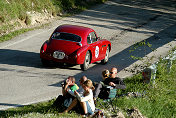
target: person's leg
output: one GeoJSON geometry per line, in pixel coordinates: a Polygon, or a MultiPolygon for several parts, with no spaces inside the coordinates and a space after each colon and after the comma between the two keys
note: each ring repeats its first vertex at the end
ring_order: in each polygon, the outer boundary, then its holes
{"type": "Polygon", "coordinates": [[[70,105],[63,113],[65,113],[69,111],[74,107],[75,107],[77,103],[77,99],[75,98],[70,105]]]}
{"type": "Polygon", "coordinates": [[[95,90],[93,92],[94,98],[97,98],[101,90],[102,86],[102,85],[103,84],[99,83],[95,86],[95,90]]]}
{"type": "Polygon", "coordinates": [[[84,113],[85,114],[87,114],[87,107],[86,102],[80,102],[81,107],[82,106],[84,113]]]}
{"type": "Polygon", "coordinates": [[[89,101],[84,102],[86,103],[87,110],[87,114],[93,115],[92,114],[94,113],[91,108],[88,102],[89,101]]]}

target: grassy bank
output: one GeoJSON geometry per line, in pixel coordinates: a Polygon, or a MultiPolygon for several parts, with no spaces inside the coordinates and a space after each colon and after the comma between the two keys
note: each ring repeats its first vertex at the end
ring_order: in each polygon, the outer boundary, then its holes
{"type": "Polygon", "coordinates": [[[102,3],[106,0],[88,0],[87,2],[82,0],[37,0],[1,0],[0,3],[0,42],[1,42],[12,39],[14,37],[29,30],[32,30],[31,27],[36,27],[31,25],[31,16],[27,13],[35,13],[35,12],[43,14],[47,14],[51,16],[57,17],[58,15],[62,17],[75,14],[88,8],[98,3],[102,3]]]}
{"type": "Polygon", "coordinates": [[[55,9],[51,1],[49,0],[36,0],[38,1],[34,0],[1,0],[0,3],[0,15],[1,13],[0,19],[0,23],[6,23],[15,19],[20,19],[22,20],[26,18],[27,16],[26,12],[28,11],[32,11],[43,12],[41,11],[45,9],[49,12],[53,13],[55,10],[55,9]]]}
{"type": "MultiPolygon", "coordinates": [[[[166,67],[166,62],[165,62],[161,60],[161,61],[158,66],[157,71],[157,75],[155,80],[155,84],[144,84],[142,80],[142,75],[140,74],[134,76],[130,78],[125,78],[125,82],[127,86],[126,90],[120,91],[119,89],[118,94],[120,96],[117,100],[117,105],[120,110],[127,117],[128,117],[127,112],[131,109],[137,108],[144,116],[154,118],[172,118],[176,117],[176,73],[175,75],[176,69],[176,59],[174,62],[173,60],[173,65],[170,72],[168,72],[166,67]],[[127,92],[139,92],[144,95],[142,96],[136,97],[132,97],[126,96],[127,92]]],[[[63,114],[58,114],[58,112],[60,112],[64,109],[55,109],[52,105],[54,101],[54,98],[53,100],[46,102],[30,105],[18,108],[9,109],[5,111],[0,111],[0,116],[5,117],[18,117],[22,118],[27,117],[54,117],[52,118],[59,117],[81,117],[81,116],[73,111],[69,113],[63,114]]]]}
{"type": "Polygon", "coordinates": [[[141,74],[135,76],[131,78],[127,78],[125,81],[126,85],[127,83],[127,89],[120,94],[124,94],[128,92],[139,92],[143,94],[145,96],[136,98],[134,97],[126,97],[126,96],[118,98],[118,107],[124,112],[125,112],[129,109],[138,108],[144,116],[148,117],[159,118],[172,118],[176,117],[176,73],[175,75],[176,69],[176,61],[173,62],[173,66],[170,72],[168,72],[166,67],[166,62],[162,60],[159,64],[157,69],[157,73],[155,81],[155,84],[143,84],[141,74]]]}

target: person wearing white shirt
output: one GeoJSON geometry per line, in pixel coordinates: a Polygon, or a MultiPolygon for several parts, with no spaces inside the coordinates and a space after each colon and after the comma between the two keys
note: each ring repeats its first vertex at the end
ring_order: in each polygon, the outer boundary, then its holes
{"type": "Polygon", "coordinates": [[[70,110],[78,103],[78,99],[83,109],[85,115],[86,114],[91,114],[91,116],[94,112],[95,108],[95,106],[93,98],[93,94],[92,90],[94,90],[94,87],[91,80],[89,79],[87,79],[83,84],[82,86],[84,90],[83,94],[81,94],[76,91],[73,93],[75,94],[77,99],[74,99],[70,106],[64,111],[64,113],[69,111],[70,110]]]}

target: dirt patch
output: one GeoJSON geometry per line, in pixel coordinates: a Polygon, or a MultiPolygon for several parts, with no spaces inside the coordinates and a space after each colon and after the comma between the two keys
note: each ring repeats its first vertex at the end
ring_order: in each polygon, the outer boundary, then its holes
{"type": "Polygon", "coordinates": [[[35,12],[36,11],[28,12],[27,11],[27,16],[28,16],[31,23],[30,24],[30,25],[43,24],[48,22],[49,20],[54,18],[52,15],[47,12],[47,11],[46,9],[43,13],[35,12]]]}
{"type": "Polygon", "coordinates": [[[127,113],[130,118],[147,118],[141,114],[141,112],[136,108],[132,108],[134,109],[129,109],[128,108],[127,113]]]}

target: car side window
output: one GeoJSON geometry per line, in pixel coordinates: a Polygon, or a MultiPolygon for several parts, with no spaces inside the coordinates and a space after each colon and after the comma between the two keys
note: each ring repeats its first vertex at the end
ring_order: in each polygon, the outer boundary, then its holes
{"type": "Polygon", "coordinates": [[[89,34],[87,38],[87,43],[90,44],[92,43],[91,39],[91,35],[89,34]]]}
{"type": "Polygon", "coordinates": [[[97,41],[97,37],[95,33],[96,32],[92,32],[90,33],[91,37],[92,43],[97,41]]]}
{"type": "Polygon", "coordinates": [[[87,40],[88,45],[89,44],[93,43],[97,41],[97,38],[95,32],[92,32],[88,35],[87,40]]]}

